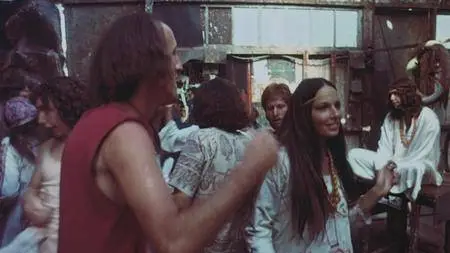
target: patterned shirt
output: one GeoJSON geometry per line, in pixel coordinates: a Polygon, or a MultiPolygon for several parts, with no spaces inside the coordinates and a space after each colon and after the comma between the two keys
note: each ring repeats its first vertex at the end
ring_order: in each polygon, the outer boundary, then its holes
{"type": "MultiPolygon", "coordinates": [[[[190,134],[186,141],[186,146],[183,148],[179,158],[170,176],[169,184],[193,199],[193,201],[203,199],[215,193],[220,186],[226,179],[230,172],[230,170],[236,166],[238,162],[242,160],[246,145],[252,137],[248,132],[229,133],[215,128],[201,129],[190,134]]],[[[205,248],[203,252],[208,253],[225,253],[238,252],[245,239],[238,235],[233,231],[231,222],[228,222],[222,229],[212,244],[205,248]]]]}

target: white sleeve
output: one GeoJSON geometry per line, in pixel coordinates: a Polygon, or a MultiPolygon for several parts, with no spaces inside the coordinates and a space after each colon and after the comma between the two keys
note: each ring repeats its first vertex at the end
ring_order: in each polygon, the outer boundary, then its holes
{"type": "Polygon", "coordinates": [[[171,120],[161,129],[159,133],[159,137],[161,141],[161,145],[162,149],[168,152],[172,153],[181,151],[181,148],[185,145],[187,137],[193,132],[199,129],[199,127],[195,125],[185,128],[179,129],[175,121],[171,120]]]}

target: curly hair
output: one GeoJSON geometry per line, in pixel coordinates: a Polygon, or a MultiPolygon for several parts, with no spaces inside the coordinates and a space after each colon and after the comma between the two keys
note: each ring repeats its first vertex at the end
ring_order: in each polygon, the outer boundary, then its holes
{"type": "Polygon", "coordinates": [[[175,69],[173,68],[172,57],[167,51],[166,39],[164,33],[162,22],[153,19],[151,15],[143,11],[141,11],[120,18],[112,24],[100,40],[97,48],[94,52],[90,69],[90,81],[89,85],[93,101],[99,104],[105,104],[111,102],[124,102],[129,100],[134,94],[139,84],[144,80],[157,80],[166,79],[175,81],[175,69]]]}
{"type": "Polygon", "coordinates": [[[403,116],[405,112],[416,113],[420,111],[422,107],[421,96],[417,92],[417,88],[415,84],[411,79],[407,78],[401,78],[396,80],[390,85],[391,87],[388,94],[388,107],[391,112],[391,117],[395,119],[399,119],[403,116]],[[400,98],[401,104],[400,108],[396,108],[392,103],[390,98],[392,94],[397,94],[400,98]]]}
{"type": "Polygon", "coordinates": [[[75,79],[68,77],[57,77],[51,79],[47,82],[35,88],[32,93],[32,101],[35,103],[37,99],[40,99],[45,107],[48,107],[50,102],[55,106],[62,121],[72,128],[73,128],[79,119],[85,111],[92,107],[88,96],[87,95],[87,87],[75,79]]]}
{"type": "Polygon", "coordinates": [[[38,86],[42,83],[42,78],[38,77],[37,75],[19,68],[7,68],[7,69],[0,71],[0,97],[3,99],[8,99],[19,95],[20,91],[27,87],[31,90],[38,86]]]}
{"type": "Polygon", "coordinates": [[[250,120],[244,102],[241,97],[237,87],[232,83],[222,78],[214,78],[214,79],[204,82],[196,92],[193,101],[193,109],[191,114],[194,123],[198,125],[201,128],[215,127],[228,132],[235,132],[248,126],[249,126],[250,120]]]}

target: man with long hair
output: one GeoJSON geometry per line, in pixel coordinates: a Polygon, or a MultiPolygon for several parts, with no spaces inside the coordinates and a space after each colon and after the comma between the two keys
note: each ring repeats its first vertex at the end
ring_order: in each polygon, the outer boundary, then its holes
{"type": "Polygon", "coordinates": [[[66,138],[84,111],[90,108],[90,104],[87,95],[85,86],[74,79],[67,77],[55,77],[37,87],[32,91],[32,98],[38,110],[38,123],[50,131],[50,139],[39,146],[37,161],[37,168],[24,195],[24,209],[25,217],[29,222],[30,226],[15,238],[13,242],[0,250],[1,253],[15,252],[32,253],[56,253],[58,248],[59,208],[60,174],[62,153],[65,143],[66,138]]]}
{"type": "MultiPolygon", "coordinates": [[[[192,121],[201,128],[189,135],[186,141],[187,145],[183,148],[180,156],[170,176],[169,185],[174,188],[174,199],[180,209],[186,209],[198,202],[206,199],[220,189],[220,185],[227,181],[227,176],[242,158],[246,146],[253,136],[247,130],[250,120],[247,109],[235,85],[221,78],[216,78],[203,83],[197,91],[193,100],[192,121]]],[[[253,202],[250,196],[246,206],[226,224],[212,243],[201,252],[210,253],[220,252],[225,253],[237,252],[242,253],[248,252],[245,236],[245,227],[249,221],[249,216],[253,202]]]]}
{"type": "Polygon", "coordinates": [[[154,253],[197,252],[213,239],[225,222],[244,204],[249,194],[263,179],[265,174],[275,163],[278,148],[275,140],[269,133],[261,133],[250,143],[242,161],[233,171],[228,182],[209,199],[183,210],[178,209],[164,180],[157,161],[159,146],[158,131],[147,124],[155,119],[159,106],[176,102],[175,85],[176,69],[182,68],[176,53],[177,44],[172,31],[166,24],[155,20],[144,11],[125,16],[114,22],[102,37],[94,54],[90,74],[94,98],[99,106],[87,112],[74,128],[66,143],[62,160],[59,253],[139,253],[147,251],[148,244],[154,253]]]}
{"type": "Polygon", "coordinates": [[[430,183],[438,185],[442,184],[442,178],[437,169],[440,155],[440,124],[437,115],[429,108],[421,105],[421,97],[417,92],[416,85],[409,79],[403,78],[394,82],[389,92],[389,111],[381,128],[381,135],[378,144],[378,148],[376,152],[359,148],[351,150],[348,155],[348,159],[355,174],[359,177],[366,180],[373,180],[380,169],[388,163],[392,161],[401,177],[399,183],[392,188],[391,193],[401,193],[406,191],[412,199],[416,198],[421,188],[422,183],[430,183]]]}

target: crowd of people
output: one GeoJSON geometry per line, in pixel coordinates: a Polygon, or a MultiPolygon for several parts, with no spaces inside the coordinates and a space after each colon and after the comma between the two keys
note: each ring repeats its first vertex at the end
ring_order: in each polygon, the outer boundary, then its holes
{"type": "Polygon", "coordinates": [[[334,84],[323,78],[308,78],[300,82],[292,95],[287,83],[270,83],[264,91],[260,100],[271,129],[256,129],[254,111],[235,84],[223,78],[216,78],[203,82],[193,97],[189,125],[180,127],[177,112],[176,79],[182,68],[177,52],[177,43],[171,28],[143,11],[117,19],[104,34],[93,52],[89,84],[85,85],[70,77],[60,77],[49,80],[30,90],[28,86],[5,103],[3,116],[10,133],[1,142],[0,172],[2,216],[0,252],[83,253],[186,253],[190,252],[227,253],[259,252],[264,253],[305,253],[354,252],[350,225],[358,220],[370,225],[372,208],[389,193],[406,193],[413,202],[424,180],[439,185],[443,179],[438,172],[440,124],[434,112],[421,104],[414,84],[408,79],[399,79],[393,85],[386,99],[391,107],[384,123],[377,151],[354,149],[347,153],[344,131],[341,121],[341,102],[334,84]],[[372,187],[366,192],[358,191],[359,178],[369,181],[372,187]]]}

